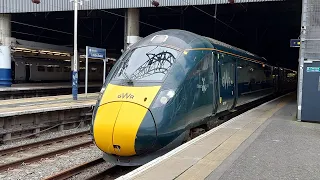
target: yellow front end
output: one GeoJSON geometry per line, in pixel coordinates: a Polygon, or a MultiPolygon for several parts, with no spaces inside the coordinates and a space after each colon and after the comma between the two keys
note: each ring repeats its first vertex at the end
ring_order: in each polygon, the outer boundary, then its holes
{"type": "Polygon", "coordinates": [[[140,126],[149,108],[161,86],[141,87],[121,86],[109,84],[103,95],[96,113],[93,126],[93,134],[96,145],[103,151],[109,154],[113,154],[121,156],[131,156],[136,154],[135,147],[135,140],[140,126]]]}

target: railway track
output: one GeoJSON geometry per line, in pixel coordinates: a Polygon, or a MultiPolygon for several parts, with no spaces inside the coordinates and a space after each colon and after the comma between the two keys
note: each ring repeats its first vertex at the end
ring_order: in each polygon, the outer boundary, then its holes
{"type": "Polygon", "coordinates": [[[128,167],[114,166],[112,167],[94,175],[84,180],[103,180],[101,179],[108,180],[113,180],[123,175],[128,173],[133,170],[137,168],[138,167],[128,167]]]}
{"type": "MultiPolygon", "coordinates": [[[[103,160],[103,158],[98,158],[94,160],[71,168],[64,171],[58,172],[58,173],[48,177],[44,178],[44,180],[65,180],[81,173],[82,173],[91,168],[93,168],[98,165],[104,163],[108,163],[103,160]]],[[[99,172],[91,175],[91,176],[86,178],[85,180],[93,180],[110,179],[114,179],[122,175],[131,171],[137,167],[124,167],[112,165],[109,165],[106,169],[99,172]]]]}
{"type": "Polygon", "coordinates": [[[93,167],[99,164],[104,162],[103,158],[99,158],[94,160],[93,161],[87,162],[83,164],[73,167],[64,171],[58,173],[49,177],[48,177],[43,180],[63,180],[71,177],[75,175],[80,173],[86,169],[93,167]]]}
{"type": "MultiPolygon", "coordinates": [[[[56,149],[56,150],[43,153],[29,157],[19,159],[8,163],[0,164],[0,172],[10,169],[13,169],[21,165],[28,163],[36,162],[44,158],[48,158],[56,155],[66,153],[71,150],[75,150],[84,147],[92,145],[94,143],[90,140],[88,140],[84,142],[62,148],[56,149]]],[[[84,131],[84,132],[77,133],[52,139],[37,142],[24,145],[10,148],[1,150],[0,153],[1,159],[5,156],[11,155],[11,154],[23,151],[33,150],[34,148],[60,142],[64,142],[71,139],[71,140],[75,138],[81,137],[89,133],[88,131],[84,131]]]]}
{"type": "Polygon", "coordinates": [[[0,156],[8,155],[13,153],[22,151],[33,148],[59,142],[70,139],[78,137],[81,137],[85,135],[89,134],[89,131],[85,131],[81,132],[68,135],[55,138],[41,141],[36,142],[23,145],[9,148],[1,150],[0,151],[0,156]]]}

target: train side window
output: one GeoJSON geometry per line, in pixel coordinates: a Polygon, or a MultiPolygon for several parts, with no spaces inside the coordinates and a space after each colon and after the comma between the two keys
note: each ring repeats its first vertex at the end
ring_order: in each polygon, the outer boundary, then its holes
{"type": "Polygon", "coordinates": [[[249,83],[250,79],[249,81],[249,74],[247,73],[248,69],[248,65],[247,61],[240,59],[239,59],[237,63],[237,72],[238,76],[237,79],[238,83],[242,84],[242,83],[246,84],[244,83],[249,83]]]}
{"type": "Polygon", "coordinates": [[[91,72],[96,72],[97,70],[97,68],[91,68],[91,72]]]}
{"type": "Polygon", "coordinates": [[[211,53],[207,55],[206,55],[203,60],[201,67],[200,67],[202,71],[205,71],[209,69],[211,62],[210,64],[211,57],[211,53]]]}
{"type": "Polygon", "coordinates": [[[45,72],[45,66],[38,65],[37,68],[39,72],[45,72]]]}
{"type": "Polygon", "coordinates": [[[65,66],[64,68],[64,72],[70,72],[71,71],[71,67],[65,66]]]}
{"type": "Polygon", "coordinates": [[[287,78],[293,78],[297,75],[295,73],[291,72],[287,72],[287,78]]]}
{"type": "Polygon", "coordinates": [[[259,74],[259,69],[261,68],[258,68],[256,63],[252,62],[249,62],[248,65],[247,74],[248,72],[250,84],[256,84],[256,83],[261,81],[262,77],[260,73],[259,74]]]}
{"type": "Polygon", "coordinates": [[[273,80],[272,73],[272,68],[270,66],[266,65],[264,67],[264,72],[266,79],[265,81],[270,84],[272,84],[273,80]]]}
{"type": "Polygon", "coordinates": [[[57,67],[55,67],[55,71],[57,72],[61,72],[61,67],[59,66],[57,67]]]}
{"type": "Polygon", "coordinates": [[[200,61],[195,67],[195,68],[191,70],[189,74],[187,75],[187,79],[191,79],[195,76],[200,74],[205,71],[209,69],[211,57],[211,53],[209,54],[204,56],[200,61]]]}
{"type": "Polygon", "coordinates": [[[197,64],[195,73],[197,74],[208,70],[210,66],[211,54],[212,53],[210,53],[206,55],[200,60],[201,61],[197,64]]]}
{"type": "Polygon", "coordinates": [[[98,68],[98,73],[103,73],[103,68],[98,68]]]}
{"type": "Polygon", "coordinates": [[[48,66],[47,69],[48,72],[54,72],[54,68],[52,66],[48,66]]]}
{"type": "Polygon", "coordinates": [[[85,71],[85,67],[83,66],[79,68],[79,72],[84,72],[85,71]]]}

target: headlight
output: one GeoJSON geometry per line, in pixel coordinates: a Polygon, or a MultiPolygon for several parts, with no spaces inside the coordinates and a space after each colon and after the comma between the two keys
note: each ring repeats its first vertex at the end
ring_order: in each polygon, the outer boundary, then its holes
{"type": "Polygon", "coordinates": [[[175,95],[175,91],[173,90],[164,90],[160,92],[157,98],[152,107],[153,108],[161,107],[162,106],[167,104],[175,95]]]}
{"type": "Polygon", "coordinates": [[[104,92],[106,88],[104,87],[102,87],[100,91],[100,93],[103,93],[104,92]]]}

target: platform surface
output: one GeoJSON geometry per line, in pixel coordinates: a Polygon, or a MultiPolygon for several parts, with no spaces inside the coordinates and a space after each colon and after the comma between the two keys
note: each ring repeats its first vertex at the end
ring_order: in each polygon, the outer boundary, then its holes
{"type": "Polygon", "coordinates": [[[237,180],[258,179],[319,179],[320,175],[320,124],[314,123],[300,122],[296,121],[296,94],[290,94],[270,102],[264,104],[241,115],[202,135],[145,165],[117,179],[134,179],[138,180],[147,179],[159,179],[163,180],[172,179],[192,179],[196,180],[203,179],[237,180]]]}
{"type": "Polygon", "coordinates": [[[19,115],[35,113],[52,111],[63,110],[78,108],[82,108],[89,107],[96,104],[99,93],[88,93],[86,97],[85,94],[78,94],[78,100],[73,100],[71,95],[52,96],[44,97],[26,98],[16,99],[4,100],[0,100],[0,117],[6,117],[15,115],[19,115]]]}

